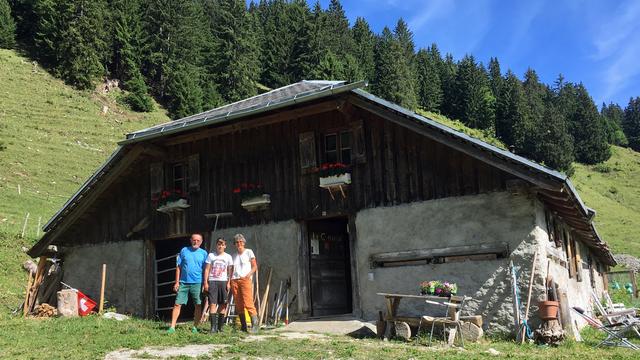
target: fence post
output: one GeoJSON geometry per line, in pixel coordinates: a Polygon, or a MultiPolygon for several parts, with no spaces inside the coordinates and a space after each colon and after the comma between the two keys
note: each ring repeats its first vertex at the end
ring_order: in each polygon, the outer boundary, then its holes
{"type": "Polygon", "coordinates": [[[21,234],[21,238],[24,238],[25,233],[28,221],[30,214],[31,213],[27,213],[25,219],[21,234]]]}
{"type": "Polygon", "coordinates": [[[637,298],[638,296],[638,287],[636,281],[636,275],[634,270],[630,270],[630,273],[629,271],[632,287],[633,290],[632,297],[637,298]]]}

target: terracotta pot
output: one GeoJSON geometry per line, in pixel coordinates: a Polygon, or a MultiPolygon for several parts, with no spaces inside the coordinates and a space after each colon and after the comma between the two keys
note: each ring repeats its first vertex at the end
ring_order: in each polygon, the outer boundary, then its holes
{"type": "Polygon", "coordinates": [[[558,310],[559,306],[559,302],[555,301],[542,301],[538,303],[539,309],[538,311],[539,315],[542,320],[553,320],[557,319],[558,310]]]}

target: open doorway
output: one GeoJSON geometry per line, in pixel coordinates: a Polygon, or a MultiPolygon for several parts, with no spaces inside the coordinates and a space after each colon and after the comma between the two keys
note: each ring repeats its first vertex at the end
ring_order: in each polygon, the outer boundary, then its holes
{"type": "Polygon", "coordinates": [[[351,267],[350,263],[349,236],[347,229],[348,219],[343,217],[308,221],[307,225],[309,242],[311,297],[312,316],[322,316],[348,314],[352,312],[351,267]]]}
{"type": "MultiPolygon", "coordinates": [[[[155,252],[156,256],[155,261],[155,290],[154,294],[155,306],[155,314],[157,318],[167,321],[171,319],[171,312],[175,302],[176,293],[172,289],[175,282],[176,258],[182,248],[190,245],[189,237],[181,237],[175,239],[155,241],[155,252]]],[[[187,305],[183,305],[180,314],[179,321],[184,321],[193,319],[194,311],[194,305],[191,298],[187,305]]]]}

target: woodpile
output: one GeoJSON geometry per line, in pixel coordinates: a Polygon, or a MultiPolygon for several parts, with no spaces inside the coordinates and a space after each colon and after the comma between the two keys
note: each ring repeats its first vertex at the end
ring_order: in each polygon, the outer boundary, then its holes
{"type": "Polygon", "coordinates": [[[62,276],[62,272],[60,267],[55,258],[50,259],[46,256],[41,256],[34,273],[31,266],[24,266],[28,273],[28,277],[26,289],[25,299],[22,306],[23,316],[27,316],[35,313],[37,306],[41,304],[51,304],[54,308],[57,303],[57,298],[56,293],[59,289],[62,276]]]}
{"type": "Polygon", "coordinates": [[[50,305],[46,303],[42,303],[44,304],[37,305],[34,310],[33,315],[35,317],[40,318],[53,317],[57,316],[58,312],[57,309],[50,305]]]}

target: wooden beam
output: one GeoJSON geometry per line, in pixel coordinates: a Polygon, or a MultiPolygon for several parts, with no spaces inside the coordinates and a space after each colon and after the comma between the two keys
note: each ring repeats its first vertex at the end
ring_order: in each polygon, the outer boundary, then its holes
{"type": "Polygon", "coordinates": [[[139,145],[135,145],[131,150],[110,169],[99,179],[82,194],[76,201],[75,206],[68,209],[65,216],[59,221],[55,228],[46,233],[44,237],[27,253],[32,256],[36,256],[41,253],[73,224],[94,202],[105,190],[119,178],[119,174],[126,169],[143,153],[143,147],[139,145]]]}
{"type": "Polygon", "coordinates": [[[423,135],[427,137],[497,168],[518,177],[547,190],[558,191],[562,186],[558,181],[554,181],[537,176],[526,170],[524,165],[513,165],[493,154],[489,151],[479,149],[475,146],[463,140],[455,139],[453,135],[448,135],[436,129],[432,129],[428,124],[419,124],[417,119],[410,119],[380,106],[371,103],[357,96],[351,96],[350,100],[355,105],[373,113],[378,116],[423,135]]]}
{"type": "Polygon", "coordinates": [[[143,152],[148,155],[149,155],[154,158],[159,158],[163,159],[169,157],[169,154],[166,148],[156,145],[149,143],[143,145],[143,152]]]}
{"type": "Polygon", "coordinates": [[[345,103],[345,99],[341,99],[322,102],[314,105],[308,105],[302,108],[290,110],[246,120],[238,120],[228,125],[224,125],[212,128],[195,130],[187,134],[169,138],[163,142],[164,145],[169,146],[198,140],[210,137],[218,136],[257,127],[260,127],[276,123],[336,110],[340,110],[345,103]]]}
{"type": "Polygon", "coordinates": [[[503,243],[489,243],[485,244],[481,244],[441,248],[423,249],[395,252],[390,252],[374,254],[370,256],[370,262],[372,267],[376,267],[381,263],[396,263],[410,261],[416,261],[438,257],[449,257],[470,255],[491,254],[500,254],[506,256],[509,250],[507,244],[503,243]]]}

